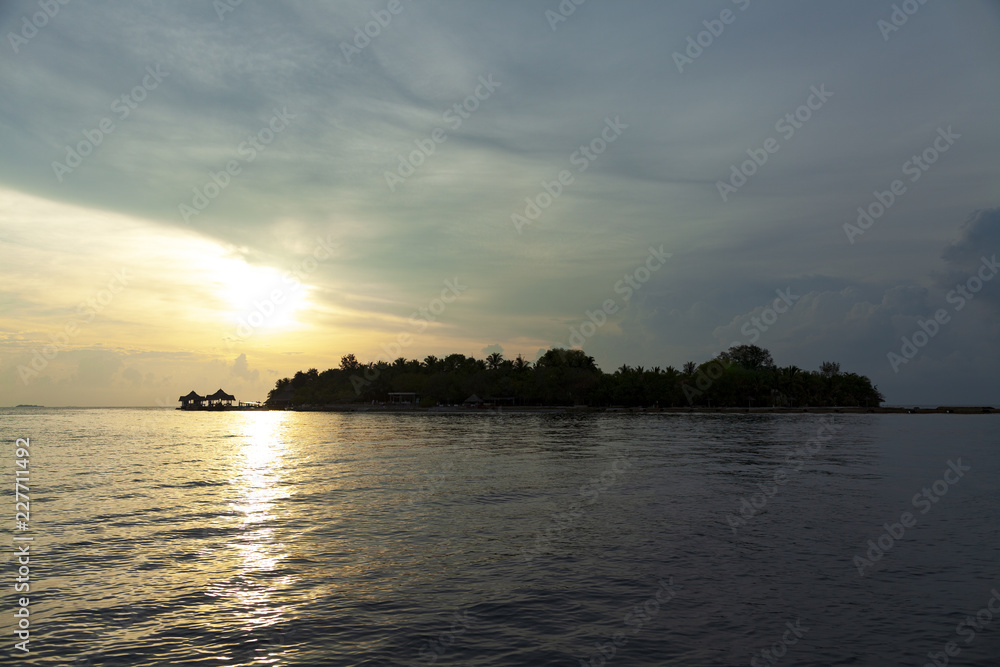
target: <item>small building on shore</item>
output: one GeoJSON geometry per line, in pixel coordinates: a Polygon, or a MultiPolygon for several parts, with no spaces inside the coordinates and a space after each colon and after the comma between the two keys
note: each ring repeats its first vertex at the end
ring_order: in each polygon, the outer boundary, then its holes
{"type": "Polygon", "coordinates": [[[271,394],[266,404],[276,409],[286,410],[291,407],[295,392],[294,388],[289,384],[276,393],[271,394]]]}
{"type": "Polygon", "coordinates": [[[419,398],[418,394],[411,392],[389,392],[388,395],[390,405],[417,405],[419,402],[419,398]]]}

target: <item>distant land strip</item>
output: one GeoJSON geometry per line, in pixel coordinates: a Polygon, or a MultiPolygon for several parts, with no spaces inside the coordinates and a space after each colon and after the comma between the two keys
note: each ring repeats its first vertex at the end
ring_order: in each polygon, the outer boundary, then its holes
{"type": "Polygon", "coordinates": [[[510,361],[498,351],[479,359],[455,353],[442,358],[431,355],[422,360],[401,358],[391,361],[360,363],[352,353],[342,356],[339,367],[320,372],[316,367],[277,381],[264,404],[270,409],[355,409],[362,404],[368,407],[444,409],[460,407],[533,408],[576,406],[597,409],[642,409],[688,411],[751,410],[800,410],[822,408],[878,410],[886,399],[866,376],[842,371],[839,363],[824,361],[816,372],[793,366],[777,367],[769,351],[754,345],[735,345],[705,363],[686,362],[681,369],[622,365],[612,373],[605,372],[581,349],[550,348],[532,364],[521,355],[510,361]]]}

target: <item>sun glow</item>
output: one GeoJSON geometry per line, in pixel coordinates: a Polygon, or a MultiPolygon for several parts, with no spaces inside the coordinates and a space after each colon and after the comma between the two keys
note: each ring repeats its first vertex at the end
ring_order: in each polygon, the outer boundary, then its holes
{"type": "Polygon", "coordinates": [[[217,295],[228,307],[227,316],[238,328],[256,332],[269,332],[286,331],[298,328],[297,313],[307,307],[309,302],[308,293],[310,289],[290,276],[270,267],[253,266],[240,259],[227,258],[216,261],[214,281],[217,295]]]}

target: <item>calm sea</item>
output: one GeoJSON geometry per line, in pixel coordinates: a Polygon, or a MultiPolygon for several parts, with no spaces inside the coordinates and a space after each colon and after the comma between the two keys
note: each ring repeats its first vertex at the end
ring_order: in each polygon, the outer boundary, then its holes
{"type": "Polygon", "coordinates": [[[916,415],[618,415],[238,413],[187,413],[156,409],[1,409],[4,473],[2,654],[7,665],[565,665],[909,665],[940,664],[992,666],[1000,665],[1000,422],[996,416],[916,415]],[[15,438],[30,438],[30,520],[24,532],[15,525],[15,438]],[[30,593],[14,593],[18,568],[13,537],[30,537],[30,593]],[[29,654],[15,648],[20,596],[29,596],[29,654]]]}

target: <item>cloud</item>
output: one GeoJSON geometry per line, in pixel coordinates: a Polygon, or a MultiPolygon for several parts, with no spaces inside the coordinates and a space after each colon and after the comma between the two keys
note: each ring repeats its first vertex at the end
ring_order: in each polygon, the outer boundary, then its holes
{"type": "Polygon", "coordinates": [[[100,391],[111,388],[115,384],[116,375],[124,366],[123,354],[113,350],[87,349],[85,350],[73,350],[62,352],[52,364],[57,367],[63,364],[74,366],[72,374],[60,382],[70,386],[86,388],[91,390],[100,391]]]}
{"type": "MultiPolygon", "coordinates": [[[[761,336],[777,358],[801,365],[831,357],[866,373],[883,373],[884,353],[1000,245],[996,200],[999,88],[986,85],[1000,56],[999,13],[988,3],[929,3],[887,43],[875,25],[888,11],[863,0],[828,3],[752,3],[680,74],[671,57],[719,13],[696,2],[585,3],[554,31],[537,3],[525,0],[485,3],[411,2],[349,63],[341,50],[385,3],[243,3],[221,17],[211,5],[96,1],[65,5],[19,52],[0,55],[0,309],[0,356],[7,374],[65,328],[82,301],[100,296],[115,272],[127,267],[135,277],[73,339],[31,391],[64,391],[59,400],[127,402],[151,383],[131,371],[171,376],[180,393],[236,379],[260,387],[303,368],[333,366],[347,351],[374,360],[455,275],[471,288],[412,339],[407,358],[506,349],[512,357],[568,339],[570,329],[615,294],[614,285],[660,243],[675,257],[585,345],[603,367],[669,365],[707,358],[742,337],[742,325],[764,315],[776,289],[793,288],[803,299],[761,336]],[[900,166],[950,123],[962,138],[852,245],[842,226],[902,174],[900,166]],[[308,303],[227,344],[242,320],[270,311],[271,282],[299,273],[308,303]],[[727,203],[721,201],[715,184],[773,135],[781,145],[727,203]],[[778,135],[774,122],[802,105],[812,85],[835,93],[792,137],[778,135]],[[520,236],[509,217],[553,183],[563,169],[574,177],[520,236]],[[439,126],[448,134],[394,192],[384,179],[439,126]],[[250,161],[240,147],[284,107],[296,117],[250,161]],[[455,128],[444,117],[489,75],[502,84],[455,128]],[[72,172],[58,179],[51,166],[93,136],[105,117],[115,124],[72,172]],[[123,117],[115,103],[158,67],[167,74],[123,117]],[[614,144],[595,143],[606,118],[620,117],[629,127],[614,144]],[[177,207],[227,182],[188,223],[177,207]],[[318,238],[335,240],[337,251],[307,267],[318,238]],[[570,157],[592,146],[602,153],[581,172],[570,157]],[[84,352],[103,345],[122,354],[84,362],[84,352]],[[229,160],[239,160],[240,174],[225,174],[229,160]],[[87,390],[90,380],[108,388],[107,395],[87,390]]],[[[991,283],[908,369],[904,391],[938,392],[946,358],[976,392],[996,394],[969,361],[988,349],[1000,283],[991,283]]],[[[0,34],[17,31],[31,1],[0,9],[0,34]]]]}
{"type": "Polygon", "coordinates": [[[121,376],[126,380],[134,387],[138,387],[142,385],[143,381],[143,376],[139,371],[132,367],[128,367],[121,372],[121,376]]]}
{"type": "Polygon", "coordinates": [[[942,258],[947,262],[948,268],[937,283],[941,288],[950,291],[965,288],[968,293],[974,293],[973,303],[987,305],[994,313],[1000,309],[1000,274],[985,281],[981,280],[982,275],[988,276],[992,271],[991,267],[995,259],[1000,253],[1000,207],[975,211],[961,227],[959,238],[947,247],[942,254],[942,258]],[[988,265],[983,268],[985,259],[988,265]],[[976,290],[977,285],[981,285],[980,289],[976,290]]]}
{"type": "Polygon", "coordinates": [[[242,352],[234,361],[230,370],[230,374],[243,380],[252,383],[257,383],[260,378],[260,374],[258,370],[251,370],[249,367],[246,354],[242,352]]]}
{"type": "Polygon", "coordinates": [[[1000,207],[975,211],[961,227],[959,238],[946,248],[942,254],[943,258],[951,264],[960,266],[977,265],[984,254],[988,256],[1000,251],[1000,207]]]}

